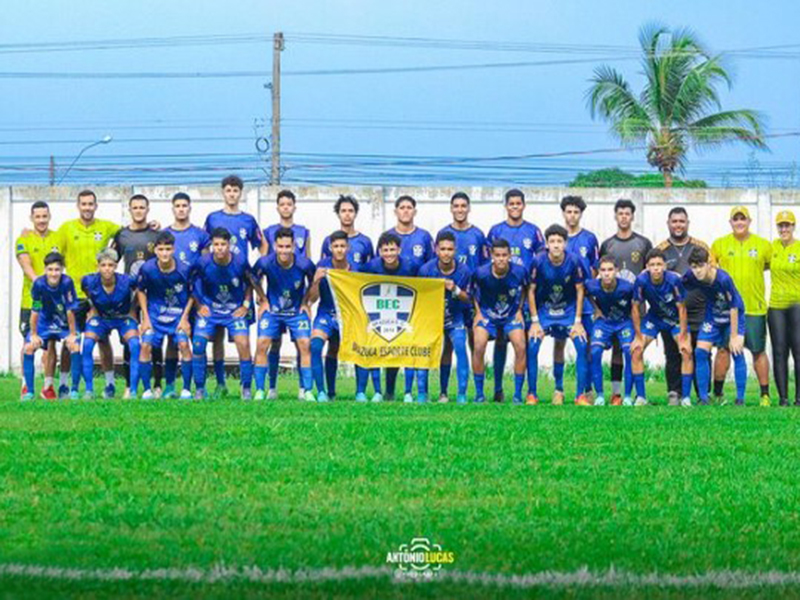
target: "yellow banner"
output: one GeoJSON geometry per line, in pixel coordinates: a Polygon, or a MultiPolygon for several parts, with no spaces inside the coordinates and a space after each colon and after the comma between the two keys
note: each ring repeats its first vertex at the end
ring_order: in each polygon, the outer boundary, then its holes
{"type": "Polygon", "coordinates": [[[444,312],[444,279],[399,277],[354,273],[336,269],[328,269],[327,276],[336,303],[341,337],[339,359],[367,368],[386,367],[406,367],[424,369],[438,369],[443,344],[444,312]]]}

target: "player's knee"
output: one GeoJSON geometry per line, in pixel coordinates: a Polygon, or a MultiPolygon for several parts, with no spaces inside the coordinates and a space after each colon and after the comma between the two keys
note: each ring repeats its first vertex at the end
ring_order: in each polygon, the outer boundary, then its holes
{"type": "Polygon", "coordinates": [[[268,338],[259,338],[257,342],[257,352],[260,354],[265,354],[271,347],[271,340],[268,338]]]}
{"type": "Polygon", "coordinates": [[[197,336],[199,337],[194,338],[192,344],[192,350],[195,355],[205,355],[208,341],[206,338],[201,337],[197,336]]]}

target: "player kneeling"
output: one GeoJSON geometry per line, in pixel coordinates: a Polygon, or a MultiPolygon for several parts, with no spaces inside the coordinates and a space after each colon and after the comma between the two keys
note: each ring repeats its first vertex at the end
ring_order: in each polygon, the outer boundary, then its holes
{"type": "Polygon", "coordinates": [[[729,349],[734,358],[734,371],[736,387],[736,405],[743,405],[747,380],[747,368],[744,353],[744,338],[745,334],[744,303],[729,273],[710,264],[708,251],[701,247],[695,247],[690,254],[689,263],[691,270],[684,275],[683,282],[686,290],[699,289],[706,299],[706,313],[698,334],[698,339],[695,351],[700,404],[709,404],[710,368],[710,354],[712,346],[729,349]]]}
{"type": "Polygon", "coordinates": [[[45,274],[35,280],[31,289],[32,305],[29,330],[23,352],[23,370],[26,386],[22,400],[27,401],[33,400],[35,396],[34,382],[35,376],[34,356],[37,349],[63,341],[71,353],[71,371],[72,385],[70,395],[70,399],[78,399],[81,367],[79,338],[76,333],[76,323],[74,311],[77,307],[77,297],[72,279],[64,274],[64,259],[60,253],[50,253],[44,258],[45,274]]]}
{"type": "Polygon", "coordinates": [[[632,378],[630,346],[634,336],[631,312],[633,293],[633,284],[626,280],[618,277],[618,270],[614,257],[606,256],[599,261],[599,279],[590,279],[585,284],[586,294],[595,309],[594,325],[590,345],[590,355],[592,363],[591,374],[597,396],[594,403],[597,407],[604,405],[602,357],[604,351],[611,348],[615,339],[624,353],[625,367],[625,380],[624,398],[616,402],[612,399],[612,404],[620,404],[631,405],[632,378]]]}
{"type": "Polygon", "coordinates": [[[687,328],[687,313],[684,301],[686,293],[679,274],[667,270],[664,253],[657,249],[651,249],[645,257],[645,271],[639,274],[634,284],[632,315],[635,337],[631,345],[632,365],[633,378],[637,396],[635,405],[647,405],[645,386],[643,354],[646,349],[661,332],[668,332],[675,339],[681,354],[682,392],[681,406],[692,406],[690,397],[693,375],[693,364],[690,334],[687,328]],[[642,306],[645,301],[648,305],[648,311],[642,320],[642,306]]]}
{"type": "MultiPolygon", "coordinates": [[[[183,385],[180,399],[191,399],[192,361],[192,351],[190,341],[191,332],[189,317],[193,303],[191,296],[191,267],[175,259],[175,238],[171,233],[164,231],[155,240],[155,258],[149,259],[140,269],[137,282],[138,301],[141,308],[141,322],[142,344],[140,362],[140,371],[143,388],[142,398],[148,400],[154,397],[151,386],[153,348],[161,349],[166,337],[168,345],[167,357],[176,346],[181,358],[183,385]]],[[[174,359],[167,358],[165,371],[166,385],[163,397],[167,399],[175,397],[175,383],[177,368],[174,359]]]]}
{"type": "MultiPolygon", "coordinates": [[[[138,385],[140,370],[140,342],[137,322],[133,316],[133,298],[135,291],[135,281],[126,274],[116,273],[118,254],[114,249],[105,249],[97,255],[98,272],[84,276],[81,281],[81,286],[90,304],[84,336],[82,356],[83,375],[85,382],[85,400],[94,398],[93,379],[94,363],[93,352],[96,342],[108,339],[112,331],[116,331],[122,344],[126,344],[130,354],[130,388],[135,396],[138,385]]],[[[106,388],[104,397],[109,398],[114,396],[113,385],[106,388]]]]}

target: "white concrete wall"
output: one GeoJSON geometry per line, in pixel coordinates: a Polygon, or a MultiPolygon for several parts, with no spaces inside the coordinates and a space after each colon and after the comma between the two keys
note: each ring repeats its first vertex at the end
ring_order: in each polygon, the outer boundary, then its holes
{"type": "MultiPolygon", "coordinates": [[[[729,232],[728,210],[741,203],[751,210],[754,231],[771,240],[775,237],[774,217],[780,209],[800,204],[800,190],[734,190],[728,189],[682,190],[523,188],[527,199],[526,218],[543,228],[562,220],[558,202],[565,194],[581,194],[588,205],[582,224],[601,241],[615,232],[612,205],[620,198],[631,198],[638,206],[635,228],[656,243],[666,238],[666,215],[673,206],[684,206],[690,214],[690,234],[709,242],[729,232]]],[[[332,209],[333,203],[340,194],[354,194],[361,204],[357,227],[376,241],[381,232],[394,225],[393,202],[400,194],[410,194],[418,200],[418,224],[434,234],[450,221],[449,198],[456,191],[466,191],[472,199],[472,222],[486,231],[494,224],[504,219],[503,196],[506,188],[492,187],[457,188],[443,187],[398,188],[392,187],[309,187],[292,187],[299,199],[296,220],[311,229],[312,259],[318,260],[321,240],[339,225],[332,209]]],[[[30,204],[38,199],[50,202],[54,229],[65,221],[77,217],[75,203],[79,187],[0,187],[0,252],[3,274],[0,283],[0,372],[18,368],[22,341],[17,331],[22,275],[14,257],[13,243],[21,230],[29,224],[30,204]]],[[[189,192],[193,200],[193,221],[201,226],[207,214],[223,204],[219,187],[124,186],[94,188],[99,200],[98,217],[128,223],[127,198],[134,193],[142,193],[151,199],[151,217],[166,225],[172,221],[170,198],[177,191],[189,192]]],[[[243,209],[254,214],[263,228],[277,221],[274,199],[279,188],[251,187],[246,190],[243,209]]],[[[646,358],[653,363],[662,363],[661,348],[653,347],[646,358]]],[[[542,355],[542,365],[549,365],[551,353],[546,348],[542,355]]],[[[289,344],[284,344],[284,354],[294,354],[289,344]]]]}

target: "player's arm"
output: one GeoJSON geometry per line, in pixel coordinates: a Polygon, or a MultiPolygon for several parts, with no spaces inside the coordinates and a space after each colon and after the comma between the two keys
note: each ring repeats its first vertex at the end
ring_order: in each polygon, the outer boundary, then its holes
{"type": "Polygon", "coordinates": [[[148,330],[152,329],[152,324],[149,315],[147,297],[147,295],[145,291],[141,289],[136,289],[136,297],[141,311],[139,332],[143,335],[148,330]]]}
{"type": "Polygon", "coordinates": [[[241,318],[246,316],[252,304],[252,300],[253,294],[254,289],[250,281],[250,278],[245,275],[245,277],[248,282],[244,292],[244,298],[241,306],[235,310],[231,315],[236,318],[241,318]]]}
{"type": "Polygon", "coordinates": [[[76,323],[76,319],[74,311],[72,308],[68,308],[66,313],[69,331],[69,334],[65,340],[67,346],[72,353],[78,352],[79,348],[76,323]]]}
{"type": "Polygon", "coordinates": [[[742,353],[744,346],[744,336],[738,333],[738,326],[740,318],[742,318],[738,307],[734,305],[730,310],[730,332],[729,349],[734,355],[738,355],[742,353]]]}
{"type": "Polygon", "coordinates": [[[533,274],[527,288],[527,299],[532,322],[529,332],[529,337],[540,339],[544,337],[544,333],[539,321],[538,310],[536,305],[535,294],[536,284],[534,278],[536,274],[533,274]]]}
{"type": "Polygon", "coordinates": [[[30,331],[30,343],[33,348],[40,348],[42,345],[42,339],[38,335],[39,309],[37,306],[36,300],[34,298],[34,305],[31,314],[29,323],[30,331]]]}
{"type": "Polygon", "coordinates": [[[462,288],[454,281],[450,280],[453,284],[453,288],[451,291],[452,295],[462,302],[469,302],[469,296],[468,289],[462,288]]]}
{"type": "Polygon", "coordinates": [[[24,276],[28,278],[32,282],[36,280],[37,276],[33,268],[32,263],[30,256],[25,249],[22,253],[18,253],[16,257],[18,263],[22,269],[24,276]]]}
{"type": "Polygon", "coordinates": [[[327,269],[324,267],[318,267],[315,272],[312,282],[307,291],[306,296],[309,305],[313,305],[318,301],[320,293],[319,292],[319,286],[321,281],[327,274],[327,269]]]}
{"type": "Polygon", "coordinates": [[[190,314],[195,302],[194,303],[194,298],[190,296],[188,300],[187,304],[181,316],[178,327],[178,330],[184,331],[187,335],[191,335],[191,325],[189,319],[190,314]]]}
{"type": "Polygon", "coordinates": [[[197,274],[192,287],[193,289],[192,296],[198,308],[198,315],[204,317],[209,317],[211,313],[209,307],[203,303],[202,280],[199,274],[197,274]]]}
{"type": "Polygon", "coordinates": [[[631,352],[633,352],[637,349],[643,348],[644,344],[643,336],[641,330],[641,303],[637,298],[635,294],[631,304],[631,319],[634,330],[634,339],[631,344],[631,352]]]}
{"type": "Polygon", "coordinates": [[[586,332],[582,323],[582,308],[584,304],[585,291],[584,284],[581,282],[576,284],[576,313],[575,320],[571,329],[571,335],[574,337],[579,337],[586,340],[586,332]]]}
{"type": "Polygon", "coordinates": [[[307,231],[307,235],[305,247],[305,254],[306,258],[311,259],[310,253],[311,243],[311,238],[310,231],[307,231]]]}
{"type": "Polygon", "coordinates": [[[685,351],[684,345],[688,348],[689,353],[691,353],[691,345],[689,340],[688,323],[688,312],[686,308],[685,302],[681,301],[677,302],[677,306],[679,317],[679,326],[680,330],[679,337],[679,342],[681,346],[681,350],[685,351]]]}

